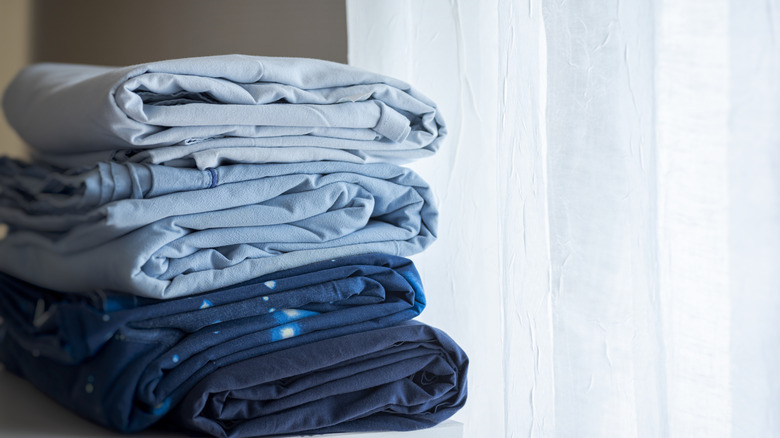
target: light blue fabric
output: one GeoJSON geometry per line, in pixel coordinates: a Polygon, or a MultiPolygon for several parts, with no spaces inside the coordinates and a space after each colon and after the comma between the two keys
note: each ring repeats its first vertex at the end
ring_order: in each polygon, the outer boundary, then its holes
{"type": "Polygon", "coordinates": [[[407,256],[423,250],[435,239],[438,214],[428,185],[411,170],[389,164],[358,164],[335,162],[269,164],[239,164],[203,170],[128,163],[100,163],[92,169],[59,172],[46,167],[0,158],[0,221],[9,225],[9,233],[0,243],[0,270],[34,284],[64,292],[111,290],[156,298],[171,298],[198,293],[245,281],[268,273],[348,255],[374,253],[407,256]]]}
{"type": "Polygon", "coordinates": [[[50,63],[36,64],[21,71],[7,89],[3,101],[3,108],[10,123],[27,143],[37,151],[41,160],[71,167],[106,160],[195,165],[201,168],[236,162],[285,162],[322,159],[358,162],[407,162],[434,153],[446,131],[443,120],[434,103],[402,81],[333,62],[310,59],[226,55],[209,57],[169,60],[119,68],[50,63]]]}

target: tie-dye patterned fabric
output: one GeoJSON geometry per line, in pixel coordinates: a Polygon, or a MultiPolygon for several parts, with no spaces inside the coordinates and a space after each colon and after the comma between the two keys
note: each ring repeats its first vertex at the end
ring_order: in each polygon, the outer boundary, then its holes
{"type": "Polygon", "coordinates": [[[216,371],[199,382],[173,410],[168,420],[172,424],[207,433],[216,437],[243,438],[272,435],[395,430],[411,430],[431,427],[448,418],[464,405],[467,396],[466,379],[468,360],[464,352],[443,332],[420,323],[409,321],[395,326],[321,341],[241,361],[216,371]]]}
{"type": "Polygon", "coordinates": [[[438,215],[429,186],[411,170],[389,164],[357,164],[337,162],[266,164],[240,164],[201,170],[154,165],[102,163],[89,169],[62,171],[0,158],[0,223],[10,224],[9,234],[0,241],[0,271],[32,283],[63,292],[110,290],[163,299],[176,298],[242,282],[264,274],[328,259],[366,253],[382,253],[406,257],[424,249],[435,240],[438,215]]]}
{"type": "MultiPolygon", "coordinates": [[[[260,368],[249,373],[234,371],[229,366],[251,360],[260,367],[269,353],[289,349],[308,358],[306,364],[316,369],[327,366],[316,357],[322,354],[318,341],[394,325],[418,315],[426,305],[420,279],[411,261],[393,256],[370,254],[322,262],[261,277],[239,285],[200,295],[164,301],[128,295],[99,293],[67,294],[42,289],[0,273],[0,359],[9,370],[25,378],[54,399],[92,421],[123,432],[139,431],[154,423],[171,410],[199,381],[217,372],[221,379],[228,375],[237,380],[262,378],[260,368]]],[[[328,344],[327,356],[333,361],[342,353],[328,344]]],[[[405,338],[391,337],[385,343],[406,342],[405,338]]],[[[289,362],[290,371],[301,369],[289,362]]]]}
{"type": "Polygon", "coordinates": [[[21,71],[7,89],[3,101],[3,108],[10,123],[25,141],[51,163],[74,166],[96,161],[112,160],[157,163],[186,162],[202,168],[216,166],[224,162],[282,162],[328,160],[360,162],[407,162],[431,155],[437,150],[446,131],[443,120],[434,103],[404,82],[342,64],[312,59],[225,55],[208,57],[168,60],[126,67],[111,67],[50,63],[35,64],[21,71]]]}

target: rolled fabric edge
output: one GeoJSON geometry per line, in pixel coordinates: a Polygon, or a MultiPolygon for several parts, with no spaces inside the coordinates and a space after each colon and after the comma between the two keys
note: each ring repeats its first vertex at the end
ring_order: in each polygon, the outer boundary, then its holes
{"type": "Polygon", "coordinates": [[[221,369],[201,380],[172,411],[165,421],[199,432],[222,438],[235,438],[302,433],[325,433],[375,431],[406,431],[432,427],[449,418],[465,404],[467,397],[467,380],[468,358],[465,352],[443,331],[416,321],[408,321],[394,326],[320,341],[246,360],[221,369]],[[283,392],[288,389],[291,398],[303,401],[299,408],[283,400],[239,399],[255,392],[263,393],[271,389],[283,392]],[[313,391],[328,392],[325,397],[318,399],[299,385],[301,381],[314,383],[313,391]],[[400,387],[417,393],[416,397],[394,392],[400,387]],[[252,415],[264,409],[277,411],[268,415],[252,415]],[[420,394],[427,394],[431,400],[419,401],[420,394]],[[360,372],[353,374],[350,367],[359,368],[360,372]],[[370,361],[374,361],[378,368],[371,369],[370,361]],[[409,372],[403,370],[408,361],[409,372]],[[440,375],[444,368],[448,375],[440,375]],[[407,397],[412,403],[406,406],[407,397]]]}

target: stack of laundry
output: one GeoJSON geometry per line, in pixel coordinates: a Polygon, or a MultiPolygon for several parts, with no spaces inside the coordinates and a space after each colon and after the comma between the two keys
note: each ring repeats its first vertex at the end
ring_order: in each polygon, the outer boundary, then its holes
{"type": "Polygon", "coordinates": [[[434,104],[404,82],[343,65],[319,60],[231,55],[163,61],[122,68],[40,63],[24,69],[7,89],[2,101],[7,119],[31,147],[32,163],[0,157],[0,221],[9,229],[0,246],[0,362],[54,399],[92,421],[126,433],[157,425],[219,436],[242,437],[282,434],[417,429],[436,425],[464,406],[468,357],[444,332],[412,320],[426,305],[420,277],[408,256],[427,248],[436,237],[437,212],[430,189],[416,173],[397,165],[433,154],[447,131],[434,104]]]}

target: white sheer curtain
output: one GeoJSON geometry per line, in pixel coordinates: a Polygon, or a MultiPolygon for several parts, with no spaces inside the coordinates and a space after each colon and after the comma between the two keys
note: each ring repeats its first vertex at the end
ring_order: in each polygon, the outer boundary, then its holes
{"type": "Polygon", "coordinates": [[[414,165],[439,194],[441,217],[439,242],[416,258],[430,300],[423,319],[444,329],[463,345],[471,357],[470,401],[456,419],[465,422],[467,438],[510,436],[605,437],[759,437],[780,436],[780,160],[780,2],[773,0],[616,0],[608,1],[524,0],[347,0],[350,63],[405,79],[437,101],[449,122],[450,138],[436,157],[414,165]]]}

